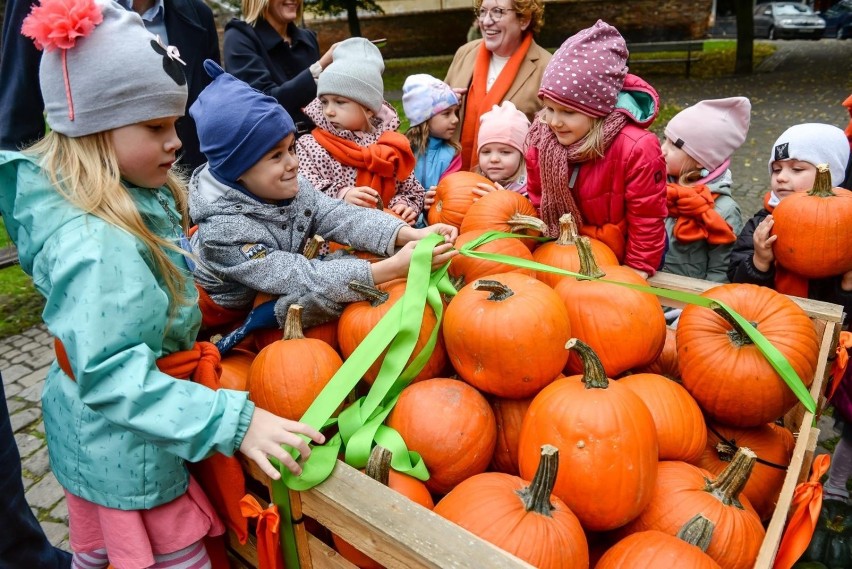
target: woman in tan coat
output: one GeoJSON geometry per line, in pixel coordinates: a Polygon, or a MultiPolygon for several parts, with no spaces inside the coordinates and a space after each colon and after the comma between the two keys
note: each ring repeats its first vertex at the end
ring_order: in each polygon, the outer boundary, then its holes
{"type": "Polygon", "coordinates": [[[476,143],[480,115],[506,100],[511,101],[532,120],[541,106],[537,93],[545,67],[552,55],[536,43],[533,38],[543,25],[543,0],[474,0],[482,38],[467,43],[458,49],[448,71],[445,82],[455,89],[468,89],[460,108],[460,127],[456,134],[462,145],[462,168],[466,170],[477,163],[476,143]]]}

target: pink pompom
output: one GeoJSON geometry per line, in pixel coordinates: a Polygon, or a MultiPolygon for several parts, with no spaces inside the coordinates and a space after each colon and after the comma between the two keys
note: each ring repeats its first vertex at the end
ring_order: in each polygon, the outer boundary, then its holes
{"type": "Polygon", "coordinates": [[[24,21],[21,30],[22,34],[33,39],[36,46],[39,50],[69,49],[74,47],[77,39],[89,35],[95,27],[103,21],[101,10],[94,0],[43,0],[39,6],[35,6],[24,21]]]}

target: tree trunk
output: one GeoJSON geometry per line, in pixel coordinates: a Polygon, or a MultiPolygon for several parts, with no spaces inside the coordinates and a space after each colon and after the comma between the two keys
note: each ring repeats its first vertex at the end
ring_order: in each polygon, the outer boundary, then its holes
{"type": "Polygon", "coordinates": [[[357,0],[347,0],[346,5],[348,24],[350,35],[352,37],[361,37],[360,23],[357,11],[357,0]]]}
{"type": "Polygon", "coordinates": [[[754,0],[736,0],[737,47],[736,51],[735,74],[751,74],[753,71],[753,53],[754,31],[753,16],[754,0]]]}

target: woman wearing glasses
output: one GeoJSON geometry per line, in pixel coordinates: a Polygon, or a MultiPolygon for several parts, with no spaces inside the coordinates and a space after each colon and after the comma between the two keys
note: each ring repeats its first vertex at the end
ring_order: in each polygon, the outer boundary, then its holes
{"type": "Polygon", "coordinates": [[[475,11],[483,38],[467,43],[458,49],[448,71],[445,82],[453,88],[468,90],[460,107],[460,127],[455,135],[461,142],[462,169],[466,170],[476,163],[476,142],[480,116],[506,100],[510,101],[531,120],[542,105],[537,93],[543,73],[552,55],[534,42],[534,36],[543,25],[543,0],[475,0],[475,11]]]}

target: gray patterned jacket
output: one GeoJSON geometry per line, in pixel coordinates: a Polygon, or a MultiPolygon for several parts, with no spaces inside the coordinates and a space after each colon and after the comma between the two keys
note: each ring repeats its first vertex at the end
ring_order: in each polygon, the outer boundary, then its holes
{"type": "Polygon", "coordinates": [[[306,179],[299,175],[299,194],[284,206],[264,203],[216,180],[204,164],[193,175],[190,183],[189,212],[198,228],[191,240],[192,249],[199,259],[193,276],[216,303],[227,308],[250,308],[257,291],[281,296],[275,306],[276,317],[282,325],[288,307],[295,302],[303,306],[303,326],[308,327],[336,318],[346,304],[364,298],[348,288],[348,283],[354,280],[373,285],[369,262],[348,255],[309,260],[301,254],[306,243],[316,233],[328,240],[350,245],[357,249],[383,255],[393,255],[397,233],[405,223],[380,211],[356,206],[329,197],[314,189],[306,179]]]}

